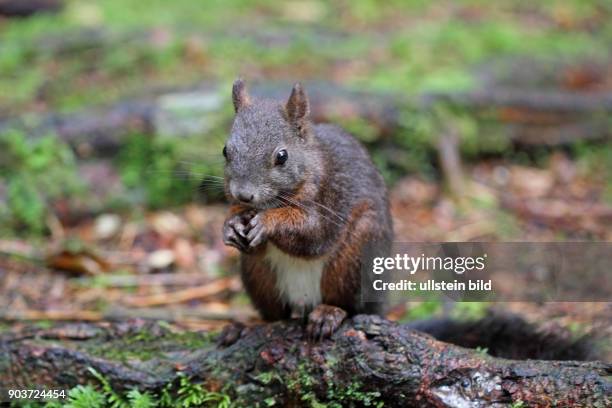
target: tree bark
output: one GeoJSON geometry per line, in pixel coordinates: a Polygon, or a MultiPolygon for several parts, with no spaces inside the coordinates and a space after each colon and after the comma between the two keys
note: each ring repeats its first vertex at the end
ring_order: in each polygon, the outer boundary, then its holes
{"type": "Polygon", "coordinates": [[[301,325],[294,321],[260,325],[243,330],[241,338],[229,347],[216,346],[207,333],[172,333],[166,326],[141,320],[106,324],[67,324],[48,329],[31,329],[0,335],[0,378],[5,387],[43,386],[57,388],[95,381],[88,368],[92,368],[106,377],[116,390],[123,391],[133,388],[155,392],[175,381],[179,375],[185,375],[195,382],[201,382],[210,391],[224,390],[238,406],[253,406],[266,400],[281,406],[310,406],[313,401],[335,403],[345,406],[384,403],[385,407],[405,406],[418,407],[506,407],[522,401],[524,407],[610,407],[612,384],[612,365],[600,362],[550,361],[519,361],[494,358],[483,353],[439,342],[429,336],[375,316],[360,315],[346,322],[330,341],[311,342],[304,338],[301,325]]]}

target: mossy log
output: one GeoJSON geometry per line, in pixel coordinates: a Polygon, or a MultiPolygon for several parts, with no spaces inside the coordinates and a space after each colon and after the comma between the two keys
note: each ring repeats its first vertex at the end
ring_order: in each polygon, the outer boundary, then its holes
{"type": "Polygon", "coordinates": [[[447,344],[402,325],[374,316],[360,315],[344,323],[332,339],[314,342],[304,338],[302,326],[295,321],[264,324],[245,329],[237,342],[227,348],[216,345],[213,336],[207,333],[174,333],[166,325],[138,320],[119,323],[93,324],[63,324],[50,329],[31,329],[0,335],[0,378],[5,387],[72,387],[78,384],[97,381],[91,374],[90,367],[103,375],[118,392],[133,388],[158,392],[182,376],[201,383],[208,391],[221,391],[229,395],[237,406],[255,406],[273,402],[278,406],[310,406],[314,402],[338,403],[341,407],[371,405],[425,407],[505,407],[509,405],[535,407],[610,407],[612,388],[612,365],[600,362],[509,360],[491,357],[484,353],[447,344]]]}

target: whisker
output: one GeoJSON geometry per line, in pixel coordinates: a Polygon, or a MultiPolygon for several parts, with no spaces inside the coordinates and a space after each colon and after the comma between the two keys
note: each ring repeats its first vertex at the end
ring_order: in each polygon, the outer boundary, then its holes
{"type": "Polygon", "coordinates": [[[204,183],[199,183],[198,186],[198,188],[203,189],[203,188],[210,189],[215,189],[224,190],[225,188],[225,186],[220,184],[204,183]]]}
{"type": "Polygon", "coordinates": [[[201,176],[202,181],[205,182],[215,183],[222,184],[225,182],[225,179],[221,178],[214,178],[210,176],[206,175],[202,175],[204,176],[201,176]]]}
{"type": "Polygon", "coordinates": [[[335,211],[324,205],[320,203],[313,200],[307,199],[305,199],[309,202],[318,206],[323,209],[327,211],[332,215],[333,215],[343,222],[347,222],[347,219],[345,218],[335,211]]]}
{"type": "Polygon", "coordinates": [[[224,190],[224,186],[216,185],[200,185],[197,187],[201,190],[207,189],[210,190],[217,190],[222,191],[224,190]]]}
{"type": "Polygon", "coordinates": [[[225,161],[225,158],[221,157],[221,158],[206,159],[206,161],[204,162],[194,162],[182,160],[177,161],[177,163],[181,163],[180,164],[188,167],[192,167],[205,166],[211,163],[217,164],[225,161]]]}
{"type": "Polygon", "coordinates": [[[224,177],[217,176],[201,172],[199,172],[187,169],[161,170],[155,169],[146,169],[144,173],[152,175],[177,176],[181,178],[191,178],[210,179],[216,181],[220,181],[224,180],[224,177]]]}
{"type": "MultiPolygon", "coordinates": [[[[279,194],[279,198],[283,199],[290,203],[295,205],[307,211],[311,209],[306,207],[303,203],[298,202],[287,196],[282,194],[279,194]]],[[[319,213],[319,215],[328,221],[336,226],[341,228],[345,226],[344,225],[332,219],[326,215],[322,213],[319,213]]]]}
{"type": "Polygon", "coordinates": [[[211,185],[221,186],[225,186],[225,182],[223,180],[209,179],[203,178],[201,179],[200,180],[200,184],[211,185]]]}

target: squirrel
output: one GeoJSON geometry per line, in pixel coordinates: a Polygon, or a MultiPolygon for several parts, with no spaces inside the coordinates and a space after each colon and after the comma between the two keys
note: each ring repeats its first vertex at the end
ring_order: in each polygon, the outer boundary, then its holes
{"type": "MultiPolygon", "coordinates": [[[[305,91],[299,83],[294,86],[286,104],[250,97],[243,81],[239,79],[233,84],[232,97],[235,114],[230,136],[223,149],[225,160],[225,193],[232,204],[223,228],[223,242],[241,251],[241,278],[248,294],[264,320],[273,321],[289,318],[294,314],[305,318],[308,338],[319,339],[330,337],[347,317],[359,313],[380,314],[386,301],[378,291],[378,302],[366,302],[362,291],[372,287],[372,275],[361,270],[374,257],[384,257],[390,252],[393,234],[387,191],[384,181],[365,149],[356,139],[338,127],[327,124],[313,124],[309,117],[309,102],[305,91]]],[[[446,318],[432,319],[411,323],[412,328],[429,334],[440,340],[466,347],[487,349],[492,356],[520,359],[565,359],[586,360],[595,358],[591,340],[586,337],[576,339],[566,333],[543,330],[515,315],[495,313],[475,321],[456,321],[446,318]]],[[[228,346],[239,338],[245,326],[238,324],[225,327],[218,341],[228,346]]]]}
{"type": "Polygon", "coordinates": [[[329,337],[347,316],[359,313],[380,313],[383,301],[365,302],[361,289],[372,274],[361,274],[362,268],[369,257],[386,256],[391,248],[393,230],[386,187],[382,177],[363,146],[354,138],[339,127],[327,124],[313,124],[309,117],[310,109],[306,92],[299,83],[294,86],[286,104],[251,98],[242,79],[237,79],[233,85],[232,96],[235,114],[230,136],[223,149],[225,160],[225,192],[232,205],[223,228],[223,241],[241,251],[241,278],[248,294],[264,320],[273,321],[291,317],[292,313],[307,317],[307,333],[313,338],[329,337]]]}

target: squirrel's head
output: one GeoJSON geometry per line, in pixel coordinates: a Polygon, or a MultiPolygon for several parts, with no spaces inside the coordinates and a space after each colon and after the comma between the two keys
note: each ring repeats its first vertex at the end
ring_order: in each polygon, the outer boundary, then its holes
{"type": "Polygon", "coordinates": [[[233,85],[232,97],[236,114],[231,130],[231,134],[223,150],[225,158],[225,181],[226,193],[231,200],[261,209],[285,205],[291,200],[290,196],[300,189],[316,164],[316,151],[309,124],[309,101],[300,83],[295,85],[288,100],[284,105],[271,101],[254,99],[250,97],[242,80],[238,78],[233,85]]]}

